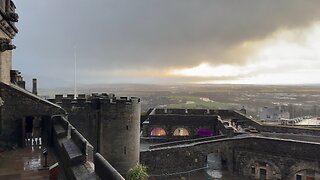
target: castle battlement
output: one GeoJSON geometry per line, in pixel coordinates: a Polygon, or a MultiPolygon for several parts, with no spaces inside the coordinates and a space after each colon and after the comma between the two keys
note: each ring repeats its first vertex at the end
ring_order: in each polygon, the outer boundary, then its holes
{"type": "Polygon", "coordinates": [[[139,104],[141,100],[137,97],[116,97],[115,94],[111,93],[100,93],[102,94],[95,93],[90,94],[92,95],[80,94],[79,94],[75,100],[75,95],[73,94],[68,94],[65,96],[61,94],[57,94],[54,99],[47,99],[50,101],[59,105],[66,106],[71,105],[82,104],[80,105],[87,104],[96,104],[98,100],[100,104],[108,104],[112,105],[121,104],[139,104]]]}
{"type": "Polygon", "coordinates": [[[136,104],[140,103],[140,98],[136,97],[122,97],[116,98],[117,97],[110,99],[110,104],[136,104]]]}
{"type": "Polygon", "coordinates": [[[150,115],[221,115],[225,117],[226,116],[231,116],[233,115],[233,111],[228,110],[212,109],[180,109],[162,108],[155,108],[155,109],[151,111],[150,115]]]}

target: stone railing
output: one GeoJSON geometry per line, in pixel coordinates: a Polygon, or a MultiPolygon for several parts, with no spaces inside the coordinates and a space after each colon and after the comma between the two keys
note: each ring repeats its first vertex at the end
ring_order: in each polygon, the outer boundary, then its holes
{"type": "Polygon", "coordinates": [[[150,149],[160,148],[165,147],[169,147],[182,145],[191,144],[193,143],[207,141],[220,139],[225,138],[227,137],[224,135],[219,135],[217,136],[207,137],[191,139],[177,141],[161,143],[160,144],[150,145],[149,148],[150,149]]]}
{"type": "Polygon", "coordinates": [[[94,148],[63,116],[52,116],[53,139],[53,145],[56,151],[59,162],[67,179],[100,179],[105,180],[109,179],[120,180],[124,180],[124,178],[120,175],[118,171],[111,166],[108,161],[103,158],[99,153],[94,154],[94,148]]]}
{"type": "MultiPolygon", "coordinates": [[[[94,155],[95,173],[100,177],[108,177],[110,178],[109,179],[118,180],[124,180],[124,179],[117,170],[113,168],[111,164],[103,158],[101,154],[97,153],[94,155]]],[[[108,178],[104,178],[107,179],[108,179],[108,178]]]]}

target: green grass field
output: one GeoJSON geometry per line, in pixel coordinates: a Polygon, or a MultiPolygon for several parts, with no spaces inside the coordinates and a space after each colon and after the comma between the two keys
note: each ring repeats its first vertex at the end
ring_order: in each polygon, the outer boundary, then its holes
{"type": "Polygon", "coordinates": [[[168,108],[181,108],[185,109],[186,108],[190,109],[199,108],[220,109],[228,108],[233,106],[235,104],[227,103],[212,101],[205,101],[200,98],[201,97],[193,96],[170,96],[169,98],[175,101],[177,101],[177,103],[168,105],[168,108]]]}

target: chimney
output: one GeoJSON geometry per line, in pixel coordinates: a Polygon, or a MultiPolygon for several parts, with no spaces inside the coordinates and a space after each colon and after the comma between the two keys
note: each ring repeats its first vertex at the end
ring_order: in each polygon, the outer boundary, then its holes
{"type": "Polygon", "coordinates": [[[33,79],[32,80],[32,85],[33,83],[32,92],[33,94],[37,95],[37,79],[35,78],[33,79]]]}

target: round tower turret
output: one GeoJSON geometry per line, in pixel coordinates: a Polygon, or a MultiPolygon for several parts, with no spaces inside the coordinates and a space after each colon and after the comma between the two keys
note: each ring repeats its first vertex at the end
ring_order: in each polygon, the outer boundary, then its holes
{"type": "Polygon", "coordinates": [[[100,100],[101,114],[100,131],[99,144],[98,151],[125,177],[130,168],[134,167],[139,161],[140,147],[140,112],[141,106],[140,99],[135,97],[130,98],[124,97],[119,98],[103,99],[100,100]]]}

